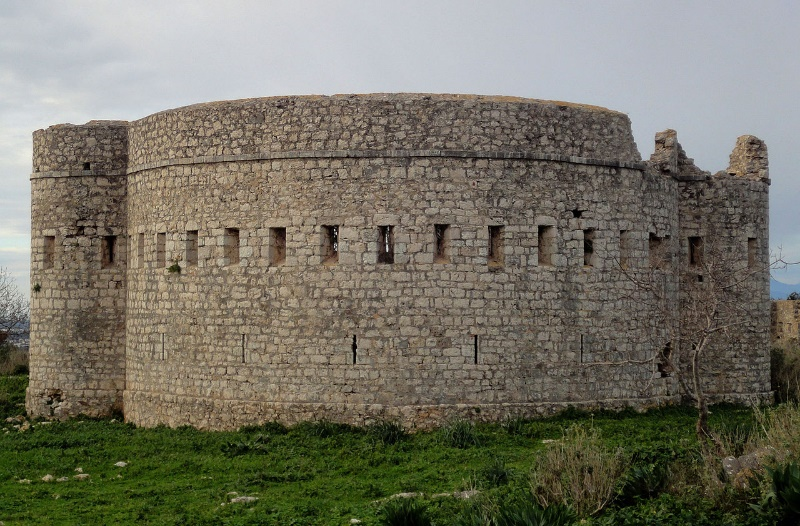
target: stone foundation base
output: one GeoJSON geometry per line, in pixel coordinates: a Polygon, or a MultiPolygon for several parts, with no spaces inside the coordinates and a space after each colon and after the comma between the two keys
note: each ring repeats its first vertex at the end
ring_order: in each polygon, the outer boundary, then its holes
{"type": "Polygon", "coordinates": [[[92,417],[105,417],[122,410],[122,392],[118,390],[72,390],[51,388],[45,389],[29,387],[26,392],[26,411],[30,417],[36,417],[63,420],[80,415],[92,417]]]}
{"type": "MultiPolygon", "coordinates": [[[[437,427],[448,419],[458,417],[478,421],[499,421],[511,417],[541,417],[551,415],[570,407],[588,410],[597,409],[617,410],[631,407],[642,410],[681,402],[677,396],[630,399],[615,399],[588,401],[576,403],[546,402],[517,403],[393,406],[376,404],[314,403],[291,403],[237,400],[200,399],[163,393],[135,392],[125,391],[124,396],[126,421],[145,427],[160,425],[177,426],[186,425],[209,430],[233,430],[245,425],[257,425],[271,420],[290,425],[305,421],[325,420],[356,425],[363,425],[381,419],[401,422],[409,430],[423,430],[437,427]]],[[[735,395],[725,396],[730,401],[748,402],[769,400],[770,392],[746,397],[735,395]]]]}

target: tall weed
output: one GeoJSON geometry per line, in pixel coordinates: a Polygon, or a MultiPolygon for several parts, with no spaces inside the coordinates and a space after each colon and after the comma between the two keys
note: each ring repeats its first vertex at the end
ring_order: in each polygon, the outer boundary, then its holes
{"type": "Polygon", "coordinates": [[[478,445],[478,439],[474,424],[470,421],[465,419],[456,418],[448,421],[445,424],[440,430],[442,441],[448,446],[461,449],[466,449],[470,447],[478,445]]]}
{"type": "Polygon", "coordinates": [[[761,430],[761,436],[755,439],[755,446],[764,449],[768,448],[774,451],[777,461],[792,460],[800,460],[800,402],[793,402],[780,405],[760,411],[756,411],[756,418],[761,430]]]}
{"type": "Polygon", "coordinates": [[[570,506],[582,517],[593,515],[604,509],[613,499],[618,482],[624,471],[625,459],[621,449],[610,450],[603,445],[598,429],[580,425],[573,425],[565,431],[563,438],[549,446],[531,471],[530,482],[532,493],[542,507],[558,504],[570,506]]]}
{"type": "Polygon", "coordinates": [[[422,503],[415,499],[405,498],[397,498],[388,501],[382,510],[381,520],[381,524],[387,526],[428,526],[432,524],[425,507],[422,503]]]}

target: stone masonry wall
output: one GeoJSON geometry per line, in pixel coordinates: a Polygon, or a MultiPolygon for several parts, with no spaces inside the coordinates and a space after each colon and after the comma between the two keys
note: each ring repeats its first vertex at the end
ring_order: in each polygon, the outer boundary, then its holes
{"type": "Polygon", "coordinates": [[[410,163],[405,159],[334,160],[305,159],[279,162],[193,165],[130,175],[130,229],[133,238],[143,233],[145,255],[129,271],[127,414],[133,421],[150,424],[185,420],[200,427],[229,426],[266,419],[342,418],[398,417],[416,408],[463,405],[491,410],[528,412],[553,404],[593,402],[624,406],[629,400],[669,393],[667,379],[653,383],[653,363],[636,366],[622,361],[653,356],[647,332],[650,314],[639,307],[635,289],[617,268],[620,229],[636,232],[631,265],[646,265],[642,215],[666,225],[670,218],[667,208],[644,212],[640,198],[641,172],[633,170],[543,162],[425,159],[410,163]],[[552,226],[556,234],[552,265],[538,264],[538,226],[552,226]],[[394,264],[378,263],[378,226],[394,226],[394,264]],[[503,227],[503,265],[491,267],[487,258],[491,224],[503,227]],[[277,265],[270,262],[270,228],[286,228],[286,262],[277,265]],[[325,262],[323,226],[339,226],[338,263],[325,262]],[[447,262],[434,262],[436,224],[447,224],[447,262]],[[237,228],[240,244],[238,265],[225,256],[225,229],[237,228]],[[583,231],[594,228],[597,262],[584,266],[583,231]],[[198,265],[185,265],[187,231],[198,232],[198,265]],[[156,264],[158,232],[166,233],[166,254],[161,265],[156,264]],[[225,412],[223,403],[244,403],[248,408],[225,412]],[[162,198],[157,203],[147,198],[157,189],[162,198]],[[180,274],[165,269],[177,261],[180,274]]]}
{"type": "Polygon", "coordinates": [[[697,168],[678,143],[675,132],[668,130],[656,136],[657,146],[651,164],[662,173],[671,175],[677,180],[679,191],[680,226],[677,256],[681,282],[680,319],[680,337],[673,350],[687,356],[691,348],[701,341],[709,312],[719,312],[710,347],[700,361],[705,390],[718,399],[747,400],[748,394],[755,399],[770,391],[770,369],[769,346],[770,308],[769,289],[768,198],[769,183],[766,146],[753,136],[740,136],[732,153],[729,170],[712,175],[697,168]]]}
{"type": "Polygon", "coordinates": [[[84,126],[60,125],[34,133],[34,172],[31,177],[32,195],[32,221],[30,382],[27,394],[27,408],[31,415],[63,417],[79,414],[100,415],[121,407],[125,373],[126,228],[126,195],[127,123],[94,121],[84,126]]]}
{"type": "MultiPolygon", "coordinates": [[[[615,407],[663,403],[680,397],[676,380],[658,357],[677,330],[687,216],[724,213],[714,227],[750,225],[760,247],[765,242],[766,186],[761,178],[719,182],[705,210],[680,178],[695,175],[673,135],[663,134],[651,163],[642,163],[626,115],[596,107],[524,99],[446,95],[381,95],[284,97],[203,104],[162,112],[131,123],[118,142],[105,142],[91,162],[64,150],[100,133],[55,127],[35,136],[33,246],[36,283],[42,283],[35,309],[38,342],[28,397],[28,410],[55,405],[46,389],[61,389],[72,396],[103,398],[96,384],[81,391],[82,373],[105,381],[106,394],[124,392],[125,419],[141,425],[187,425],[219,429],[276,419],[287,423],[320,418],[359,423],[378,418],[398,419],[410,426],[430,426],[453,414],[489,419],[546,412],[566,405],[615,407]],[[77,243],[85,254],[49,270],[47,236],[66,240],[78,223],[71,211],[83,194],[97,218],[77,243]],[[97,329],[96,344],[85,354],[68,351],[70,338],[97,329]],[[103,262],[109,236],[115,236],[125,257],[112,270],[103,262]],[[75,166],[95,169],[108,153],[108,168],[119,177],[73,170],[75,166]],[[63,214],[45,222],[45,204],[64,200],[63,214]],[[112,310],[103,326],[97,306],[112,310]]],[[[728,397],[762,396],[770,388],[761,381],[767,348],[722,354],[712,381],[728,397]]],[[[760,323],[758,304],[752,307],[755,327],[760,323]]]]}
{"type": "Polygon", "coordinates": [[[373,95],[340,95],[329,97],[278,97],[206,103],[158,113],[137,121],[131,129],[130,169],[195,160],[207,157],[237,156],[281,152],[325,152],[409,150],[411,155],[430,150],[501,152],[535,152],[541,155],[573,156],[620,161],[637,161],[641,159],[633,139],[628,116],[604,108],[560,102],[513,98],[457,95],[377,94],[373,95]]]}

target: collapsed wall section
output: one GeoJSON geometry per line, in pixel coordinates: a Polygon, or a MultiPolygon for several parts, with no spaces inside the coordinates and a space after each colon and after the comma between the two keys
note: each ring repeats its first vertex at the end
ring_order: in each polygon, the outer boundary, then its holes
{"type": "Polygon", "coordinates": [[[65,417],[79,414],[102,415],[121,408],[125,369],[124,355],[125,335],[124,329],[126,294],[126,202],[127,122],[93,121],[83,126],[61,125],[34,132],[33,172],[31,176],[32,218],[30,381],[25,405],[31,416],[65,417]]]}
{"type": "Polygon", "coordinates": [[[739,137],[731,156],[729,169],[713,174],[698,169],[681,148],[674,130],[668,130],[656,136],[656,148],[651,163],[658,171],[676,180],[680,194],[679,204],[680,228],[676,255],[680,272],[680,333],[676,339],[675,351],[682,353],[686,377],[691,379],[690,365],[694,353],[699,350],[698,369],[703,390],[716,400],[743,401],[766,398],[770,390],[770,325],[768,217],[768,190],[769,186],[767,152],[763,142],[752,136],[739,137]]]}

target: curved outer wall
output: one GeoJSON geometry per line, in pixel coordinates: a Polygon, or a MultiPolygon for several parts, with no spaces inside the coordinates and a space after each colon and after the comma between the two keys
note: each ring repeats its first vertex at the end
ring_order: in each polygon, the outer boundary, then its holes
{"type": "Polygon", "coordinates": [[[642,265],[648,228],[666,232],[677,228],[676,195],[663,181],[645,175],[625,115],[600,109],[524,101],[472,98],[375,97],[270,99],[201,105],[158,114],[132,124],[128,219],[132,239],[143,234],[145,257],[129,270],[126,414],[133,422],[225,427],[266,420],[401,418],[424,426],[451,412],[480,411],[485,418],[581,403],[620,405],[673,394],[669,379],[653,381],[653,364],[625,366],[607,364],[652,355],[647,313],[640,309],[629,281],[617,268],[620,230],[633,231],[631,257],[642,265]],[[539,226],[552,226],[555,234],[552,265],[538,263],[539,226]],[[393,225],[394,264],[378,262],[379,226],[393,225]],[[286,262],[271,264],[270,229],[286,228],[286,262]],[[323,226],[339,226],[338,263],[325,262],[323,226]],[[502,226],[502,265],[488,265],[489,226],[502,226]],[[597,266],[584,268],[583,231],[596,230],[597,266]],[[435,262],[435,225],[447,225],[446,262],[435,262]],[[226,255],[226,228],[239,230],[239,264],[226,255]],[[185,265],[187,232],[198,232],[198,265],[185,265]],[[158,233],[164,233],[165,257],[157,264],[158,233]],[[662,207],[651,207],[648,193],[657,193],[662,207]],[[164,270],[177,261],[181,273],[164,270]]]}
{"type": "MultiPolygon", "coordinates": [[[[119,217],[127,228],[127,302],[113,319],[124,322],[123,341],[125,418],[141,425],[169,424],[221,429],[276,419],[287,423],[322,418],[358,423],[377,418],[398,418],[410,425],[427,426],[453,414],[493,419],[509,414],[528,415],[570,405],[605,406],[646,405],[678,399],[677,381],[658,364],[657,355],[676,330],[684,263],[681,255],[656,268],[650,264],[650,241],[655,235],[669,254],[682,254],[686,207],[677,164],[672,172],[658,159],[642,163],[625,115],[602,108],[524,99],[446,95],[363,95],[324,97],[286,97],[210,103],[162,112],[131,123],[128,127],[126,201],[119,217]],[[654,293],[634,284],[643,277],[659,284],[654,293]],[[390,244],[393,261],[381,251],[390,244]]],[[[760,352],[744,358],[735,350],[724,358],[743,362],[741,377],[717,385],[722,398],[737,398],[770,390],[760,352]]],[[[49,348],[38,363],[46,377],[63,365],[49,348]]],[[[760,196],[750,204],[762,205],[767,185],[753,179],[760,196]]],[[[764,228],[766,208],[755,213],[759,229],[764,228]]],[[[675,157],[678,142],[660,153],[675,157]]],[[[719,363],[720,379],[730,363],[719,363]]],[[[45,315],[55,320],[55,304],[45,315]]]]}

